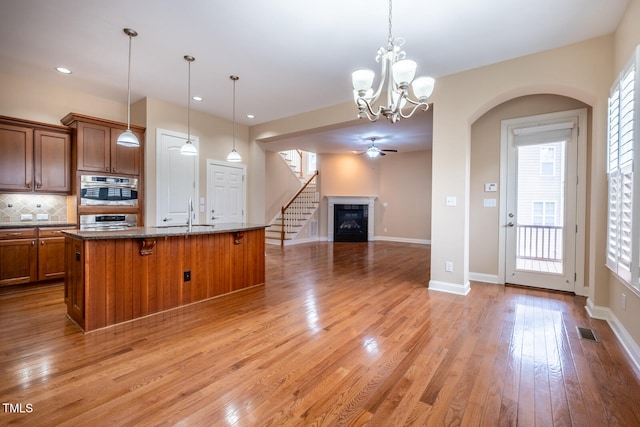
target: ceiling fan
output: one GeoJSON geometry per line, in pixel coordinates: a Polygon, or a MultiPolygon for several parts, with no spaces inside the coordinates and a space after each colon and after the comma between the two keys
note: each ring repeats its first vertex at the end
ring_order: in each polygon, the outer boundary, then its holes
{"type": "Polygon", "coordinates": [[[375,141],[379,138],[375,137],[369,137],[371,138],[366,138],[371,141],[371,145],[369,146],[365,152],[359,154],[364,154],[366,153],[368,157],[373,158],[386,155],[387,152],[398,152],[398,150],[394,149],[382,149],[375,145],[375,141]]]}

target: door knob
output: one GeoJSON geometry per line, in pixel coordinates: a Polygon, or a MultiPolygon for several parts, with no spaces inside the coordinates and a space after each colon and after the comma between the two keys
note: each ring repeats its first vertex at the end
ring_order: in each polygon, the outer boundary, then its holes
{"type": "Polygon", "coordinates": [[[507,227],[514,227],[514,223],[513,222],[509,222],[507,225],[507,227]]]}

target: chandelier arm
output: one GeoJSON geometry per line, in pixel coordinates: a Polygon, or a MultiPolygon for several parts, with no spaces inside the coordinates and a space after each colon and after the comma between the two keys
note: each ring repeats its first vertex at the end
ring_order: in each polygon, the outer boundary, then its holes
{"type": "Polygon", "coordinates": [[[356,99],[356,103],[359,108],[359,113],[365,113],[367,117],[370,121],[377,121],[380,116],[382,112],[382,107],[380,107],[377,113],[374,112],[370,104],[366,99],[360,97],[356,99]]]}
{"type": "Polygon", "coordinates": [[[421,107],[423,107],[423,111],[427,111],[429,107],[428,103],[417,103],[413,102],[411,103],[415,104],[408,115],[405,115],[402,109],[398,110],[398,113],[400,117],[405,119],[409,118],[421,107]]]}

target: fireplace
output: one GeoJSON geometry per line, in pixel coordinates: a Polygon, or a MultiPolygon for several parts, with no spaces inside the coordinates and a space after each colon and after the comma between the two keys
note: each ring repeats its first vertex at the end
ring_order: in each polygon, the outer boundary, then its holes
{"type": "Polygon", "coordinates": [[[368,205],[336,204],[334,207],[334,241],[339,242],[368,242],[368,205]]]}
{"type": "Polygon", "coordinates": [[[328,201],[327,230],[329,241],[356,241],[365,242],[374,240],[374,203],[376,196],[327,196],[328,201]]]}

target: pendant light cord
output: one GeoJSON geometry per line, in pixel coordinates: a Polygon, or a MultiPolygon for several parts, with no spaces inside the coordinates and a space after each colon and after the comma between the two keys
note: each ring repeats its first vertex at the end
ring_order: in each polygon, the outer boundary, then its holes
{"type": "Polygon", "coordinates": [[[236,84],[237,78],[233,80],[233,110],[232,115],[233,127],[232,131],[233,145],[233,150],[235,150],[235,119],[236,91],[236,84]]]}

